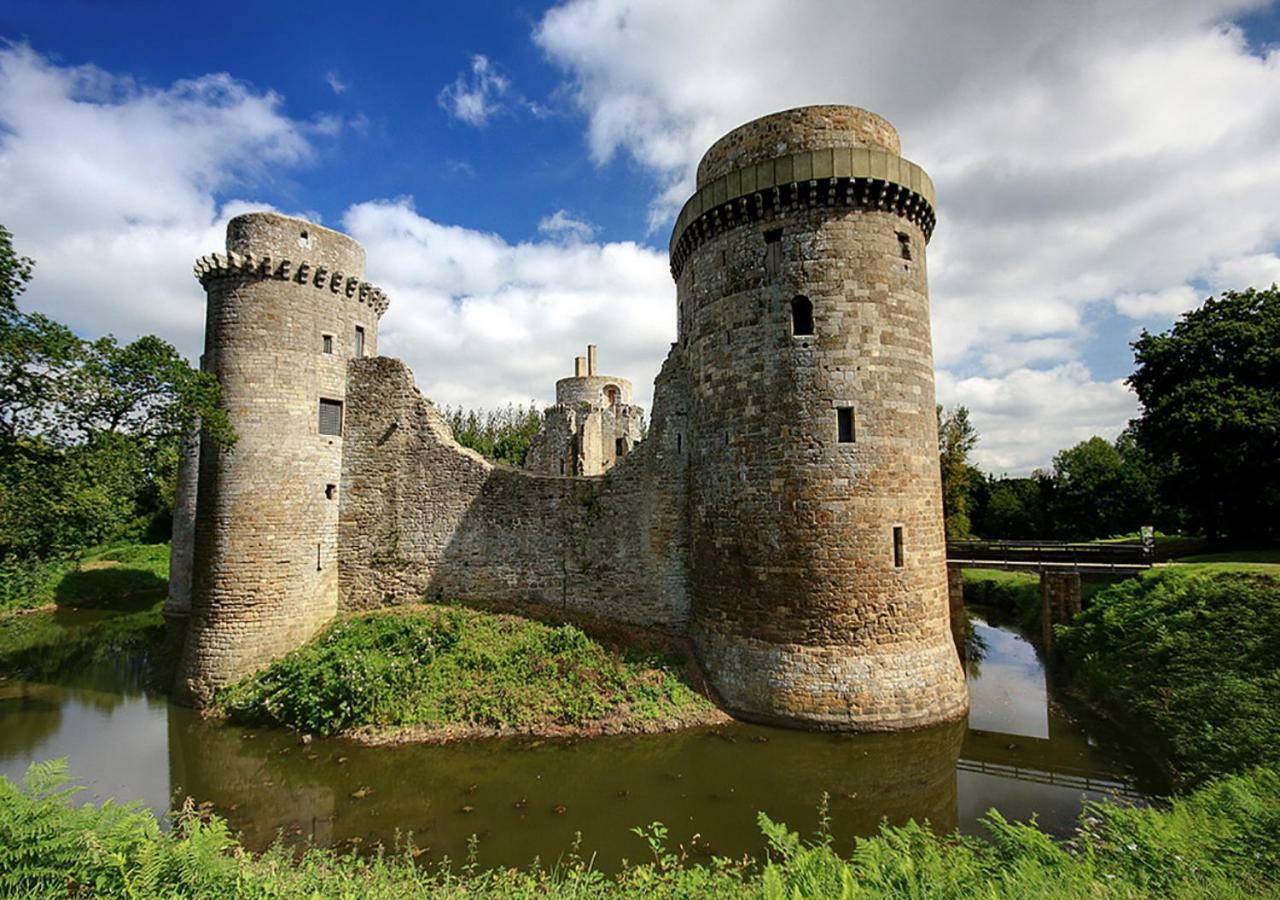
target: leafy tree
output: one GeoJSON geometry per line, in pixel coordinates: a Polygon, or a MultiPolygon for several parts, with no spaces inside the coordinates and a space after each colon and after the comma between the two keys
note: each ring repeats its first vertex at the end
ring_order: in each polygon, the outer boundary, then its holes
{"type": "Polygon", "coordinates": [[[496,462],[518,467],[523,466],[533,437],[542,429],[544,415],[531,400],[529,405],[523,407],[512,404],[492,410],[445,407],[443,413],[458,443],[476,451],[496,462]]]}
{"type": "Polygon", "coordinates": [[[970,490],[980,476],[968,461],[968,455],[978,441],[978,436],[969,419],[967,407],[957,406],[948,414],[940,403],[936,409],[938,421],[938,444],[942,482],[942,493],[946,535],[947,539],[963,539],[971,536],[970,509],[970,490]]]}
{"type": "Polygon", "coordinates": [[[1151,456],[1168,462],[1160,490],[1167,504],[1183,510],[1191,524],[1211,537],[1225,536],[1257,540],[1280,533],[1280,290],[1274,285],[1268,290],[1229,291],[1182,316],[1169,331],[1157,334],[1144,332],[1133,345],[1137,367],[1128,381],[1142,403],[1142,413],[1134,423],[1137,442],[1151,456]]]}
{"type": "Polygon", "coordinates": [[[1058,453],[1054,458],[1051,514],[1055,535],[1064,539],[1087,540],[1130,532],[1151,521],[1153,506],[1153,486],[1148,462],[1131,433],[1125,432],[1113,444],[1097,436],[1058,453]]]}
{"type": "Polygon", "coordinates": [[[0,225],[0,574],[7,576],[28,563],[58,558],[141,527],[148,518],[167,515],[180,442],[199,422],[213,441],[230,448],[235,437],[224,412],[218,406],[220,388],[213,374],[193,370],[170,344],[148,335],[122,346],[112,335],[87,342],[50,317],[20,311],[17,300],[32,276],[34,262],[14,252],[11,234],[0,225]]]}
{"type": "Polygon", "coordinates": [[[1042,539],[1050,535],[1047,504],[1052,488],[1052,478],[1046,473],[1038,469],[1031,477],[988,477],[979,481],[974,490],[973,529],[976,534],[989,539],[1022,540],[1042,539]]]}

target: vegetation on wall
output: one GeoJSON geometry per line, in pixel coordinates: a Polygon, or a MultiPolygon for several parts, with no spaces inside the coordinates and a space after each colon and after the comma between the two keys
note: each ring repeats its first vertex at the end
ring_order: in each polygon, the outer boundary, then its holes
{"type": "Polygon", "coordinates": [[[375,613],[338,620],[313,641],[224,692],[220,700],[233,717],[326,734],[363,727],[425,726],[442,730],[457,726],[487,729],[526,729],[541,726],[580,726],[619,716],[628,722],[652,721],[711,711],[712,705],[687,683],[681,660],[635,646],[608,647],[572,625],[551,626],[520,617],[455,607],[421,606],[402,612],[375,613]]]}
{"type": "Polygon", "coordinates": [[[152,814],[136,805],[75,805],[64,762],[33,765],[21,786],[0,778],[0,892],[6,896],[64,898],[69,896],[190,897],[495,897],[735,897],[806,898],[810,897],[1069,898],[1164,896],[1230,898],[1267,895],[1280,888],[1280,776],[1270,770],[1224,779],[1172,804],[1168,810],[1138,809],[1106,803],[1088,805],[1074,839],[1060,844],[1031,824],[1011,823],[989,812],[982,837],[938,836],[922,825],[886,826],[843,856],[827,830],[825,809],[820,809],[818,832],[807,840],[761,813],[758,820],[768,855],[762,861],[717,859],[701,865],[688,862],[680,848],[667,846],[667,831],[659,822],[636,830],[637,856],[646,861],[610,877],[571,851],[552,870],[535,863],[525,870],[479,868],[483,850],[457,867],[418,864],[412,843],[365,858],[315,848],[299,856],[279,845],[260,856],[243,851],[224,821],[187,803],[169,831],[163,831],[152,814]]]}
{"type": "Polygon", "coordinates": [[[544,415],[532,400],[525,408],[514,404],[490,410],[446,406],[442,412],[457,442],[496,462],[518,467],[523,467],[533,438],[543,427],[544,415]]]}
{"type": "Polygon", "coordinates": [[[214,376],[193,370],[172,346],[151,335],[121,345],[112,335],[85,341],[63,325],[41,314],[21,312],[16,301],[32,276],[35,263],[13,251],[12,236],[0,226],[0,609],[29,604],[51,577],[86,548],[119,538],[165,537],[182,437],[199,421],[210,438],[228,447],[235,441],[229,423],[217,404],[221,392],[214,376]]]}
{"type": "Polygon", "coordinates": [[[1155,569],[1140,579],[1130,579],[1102,591],[1070,626],[1058,628],[1056,644],[1074,684],[1105,706],[1139,722],[1145,732],[1159,737],[1159,753],[1167,760],[1177,784],[1190,786],[1218,774],[1240,771],[1256,764],[1280,764],[1280,589],[1280,579],[1251,574],[1185,572],[1155,569]]]}

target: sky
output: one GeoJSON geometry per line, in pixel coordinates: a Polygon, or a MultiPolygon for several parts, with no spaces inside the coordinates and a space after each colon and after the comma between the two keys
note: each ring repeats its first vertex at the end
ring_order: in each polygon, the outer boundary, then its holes
{"type": "Polygon", "coordinates": [[[546,404],[588,342],[599,344],[602,371],[633,379],[638,403],[649,406],[653,380],[675,334],[675,293],[664,250],[702,151],[729,129],[771,111],[812,103],[850,103],[881,113],[899,129],[904,155],[929,171],[937,187],[939,222],[928,251],[938,400],[967,406],[981,437],[973,459],[990,473],[1022,474],[1049,465],[1056,451],[1097,434],[1114,438],[1138,409],[1124,382],[1133,365],[1130,343],[1142,330],[1160,331],[1215,292],[1280,282],[1280,5],[1260,0],[899,0],[891,5],[847,0],[737,0],[731,5],[695,0],[567,0],[554,4],[269,1],[238,8],[123,0],[6,0],[0,7],[0,220],[38,267],[22,305],[57,317],[85,336],[159,334],[194,360],[202,345],[203,293],[190,271],[195,257],[223,248],[226,220],[250,209],[275,209],[349,232],[367,247],[367,277],[390,293],[379,352],[407,360],[425,394],[440,405],[546,404]]]}

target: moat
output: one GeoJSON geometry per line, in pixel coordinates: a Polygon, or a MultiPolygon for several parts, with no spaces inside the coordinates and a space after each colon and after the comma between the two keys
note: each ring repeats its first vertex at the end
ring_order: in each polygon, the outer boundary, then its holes
{"type": "Polygon", "coordinates": [[[1033,644],[1011,627],[989,623],[975,610],[974,623],[982,660],[968,666],[972,706],[968,721],[901,735],[838,735],[739,725],[664,735],[572,741],[511,740],[449,746],[362,747],[340,740],[317,740],[306,746],[291,732],[249,729],[207,720],[144,688],[144,660],[122,657],[97,670],[70,672],[55,683],[0,682],[0,775],[19,779],[31,761],[65,756],[86,788],[79,800],[139,800],[161,815],[185,794],[210,803],[254,849],[283,833],[287,841],[367,848],[411,831],[425,858],[465,860],[470,835],[477,835],[481,865],[525,865],[535,857],[552,864],[582,834],[579,853],[606,869],[647,857],[647,848],[630,829],[661,820],[691,856],[760,854],[764,848],[754,820],[760,810],[806,834],[817,828],[819,798],[827,792],[833,832],[843,852],[853,836],[872,833],[884,821],[928,820],[939,829],[979,830],[979,818],[992,806],[1012,820],[1036,816],[1042,827],[1059,835],[1071,831],[1084,800],[1113,796],[1139,803],[1166,790],[1157,769],[1123,733],[1055,695],[1033,644]]]}

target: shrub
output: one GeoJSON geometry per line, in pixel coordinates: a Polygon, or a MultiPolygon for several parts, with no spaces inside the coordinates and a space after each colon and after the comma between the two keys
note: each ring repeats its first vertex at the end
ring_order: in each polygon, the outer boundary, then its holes
{"type": "Polygon", "coordinates": [[[242,720],[274,723],[324,734],[365,726],[448,725],[518,728],[541,723],[582,724],[622,711],[643,718],[655,718],[710,705],[683,680],[678,662],[628,648],[611,650],[572,625],[551,626],[518,617],[450,607],[426,606],[411,611],[370,614],[338,620],[310,643],[225,691],[219,699],[231,716],[242,720]]]}
{"type": "Polygon", "coordinates": [[[1134,716],[1159,737],[1178,784],[1194,785],[1215,774],[1241,771],[1254,765],[1280,763],[1280,582],[1266,577],[1246,575],[1199,575],[1165,571],[1117,584],[1096,596],[1093,605],[1067,627],[1059,629],[1057,646],[1076,684],[1106,706],[1134,716]]]}

